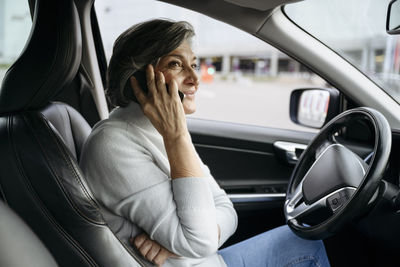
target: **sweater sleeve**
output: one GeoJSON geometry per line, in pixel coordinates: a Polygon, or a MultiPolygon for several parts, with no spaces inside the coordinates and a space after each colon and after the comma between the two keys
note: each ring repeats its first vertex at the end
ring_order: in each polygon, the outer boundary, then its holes
{"type": "Polygon", "coordinates": [[[85,144],[81,162],[81,166],[88,179],[88,183],[99,202],[117,215],[126,218],[144,230],[153,239],[169,250],[179,255],[193,258],[209,256],[218,250],[218,241],[217,214],[212,191],[208,177],[190,177],[171,180],[165,173],[158,168],[149,152],[136,142],[129,140],[123,132],[112,132],[112,136],[105,131],[91,135],[85,144]]]}
{"type": "Polygon", "coordinates": [[[209,185],[211,189],[213,196],[214,202],[216,209],[217,224],[220,228],[220,236],[219,243],[218,247],[222,246],[231,235],[235,232],[237,228],[238,220],[236,212],[231,201],[223,189],[221,189],[214,178],[211,174],[209,168],[203,164],[203,171],[207,176],[209,181],[209,185]]]}

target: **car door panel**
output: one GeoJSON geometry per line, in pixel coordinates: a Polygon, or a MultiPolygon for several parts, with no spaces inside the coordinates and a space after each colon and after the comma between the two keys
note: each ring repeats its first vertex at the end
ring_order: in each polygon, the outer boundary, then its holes
{"type": "Polygon", "coordinates": [[[237,124],[188,118],[188,126],[191,133],[192,139],[198,153],[203,161],[210,169],[211,173],[233,202],[239,218],[239,227],[235,235],[227,243],[233,243],[280,225],[284,223],[283,208],[287,184],[295,164],[288,163],[274,144],[278,141],[304,145],[308,144],[315,134],[303,132],[237,124]]]}
{"type": "Polygon", "coordinates": [[[294,165],[287,162],[277,154],[281,154],[274,145],[277,141],[283,141],[295,144],[301,144],[306,145],[315,134],[309,133],[261,127],[195,119],[189,119],[188,125],[197,151],[202,159],[209,167],[213,175],[222,187],[229,193],[257,193],[266,192],[263,187],[271,185],[283,184],[287,183],[293,169],[294,165]]]}

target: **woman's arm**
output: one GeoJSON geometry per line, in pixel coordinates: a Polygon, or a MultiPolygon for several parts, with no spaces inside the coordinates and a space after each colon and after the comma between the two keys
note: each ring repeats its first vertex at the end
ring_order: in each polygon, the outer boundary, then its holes
{"type": "Polygon", "coordinates": [[[203,164],[202,166],[204,174],[206,175],[209,181],[209,185],[214,199],[214,203],[216,208],[216,215],[217,223],[219,227],[219,247],[223,245],[230,236],[235,232],[237,228],[238,220],[236,212],[231,201],[223,189],[221,189],[211,174],[209,168],[203,164]]]}
{"type": "MultiPolygon", "coordinates": [[[[218,239],[217,212],[208,179],[204,175],[201,165],[190,139],[182,106],[179,99],[175,82],[170,83],[170,96],[167,92],[162,75],[160,73],[159,84],[165,87],[161,91],[149,85],[149,96],[145,99],[145,95],[139,93],[137,97],[142,106],[143,111],[163,137],[171,171],[170,180],[154,161],[153,155],[147,151],[141,144],[145,139],[140,139],[140,132],[127,132],[127,127],[103,129],[96,129],[100,131],[85,143],[85,153],[88,157],[82,157],[82,167],[90,177],[92,187],[96,193],[96,197],[109,209],[121,216],[130,220],[147,233],[164,247],[177,254],[188,257],[203,257],[216,252],[218,248],[218,239]],[[139,140],[131,140],[138,136],[139,140]]],[[[148,81],[154,81],[154,77],[149,77],[148,81]]],[[[133,78],[132,83],[137,83],[133,78]]]]}
{"type": "Polygon", "coordinates": [[[152,155],[142,145],[145,140],[140,131],[132,133],[130,128],[128,133],[125,126],[118,127],[97,128],[93,135],[91,135],[85,144],[84,151],[81,161],[81,166],[87,177],[89,185],[99,202],[109,210],[118,215],[132,222],[138,227],[144,230],[150,237],[161,245],[177,255],[194,258],[207,256],[216,252],[218,248],[218,232],[215,206],[208,178],[190,177],[170,180],[167,174],[159,168],[152,155]],[[135,140],[131,138],[140,138],[135,140]]]}
{"type": "Polygon", "coordinates": [[[225,193],[217,184],[207,168],[201,161],[197,154],[193,145],[188,131],[183,109],[178,95],[176,83],[172,80],[169,86],[169,95],[165,87],[165,82],[163,74],[159,72],[154,76],[153,67],[149,65],[146,72],[149,90],[149,96],[145,96],[134,78],[131,79],[131,84],[135,94],[141,105],[145,114],[163,137],[165,147],[168,157],[170,165],[172,179],[184,177],[202,177],[208,176],[210,179],[210,186],[214,199],[216,210],[218,229],[218,236],[219,244],[222,245],[233,233],[236,229],[237,225],[237,217],[231,202],[225,193]]]}
{"type": "Polygon", "coordinates": [[[134,76],[131,77],[131,84],[134,92],[141,106],[144,113],[164,139],[164,143],[170,165],[172,179],[187,177],[203,177],[204,175],[199,161],[191,140],[187,127],[185,113],[180,99],[178,93],[178,88],[176,82],[172,79],[168,86],[167,90],[163,73],[159,72],[154,73],[153,65],[148,65],[146,73],[147,84],[149,89],[148,96],[144,94],[134,76]]]}

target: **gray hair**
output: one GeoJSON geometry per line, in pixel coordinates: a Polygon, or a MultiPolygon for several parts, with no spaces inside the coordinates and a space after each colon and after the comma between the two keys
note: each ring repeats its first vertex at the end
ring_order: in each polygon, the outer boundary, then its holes
{"type": "Polygon", "coordinates": [[[128,85],[130,90],[129,78],[138,70],[149,64],[155,65],[160,58],[180,46],[182,42],[189,39],[195,35],[192,25],[184,21],[175,22],[170,20],[162,19],[154,19],[134,25],[121,34],[114,43],[113,52],[107,72],[107,88],[106,93],[112,105],[124,107],[128,105],[131,100],[124,94],[124,90],[128,85]]]}

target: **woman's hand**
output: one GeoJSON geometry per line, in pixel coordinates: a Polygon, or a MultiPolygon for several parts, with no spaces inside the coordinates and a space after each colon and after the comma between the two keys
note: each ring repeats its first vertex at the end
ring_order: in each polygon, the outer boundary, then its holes
{"type": "Polygon", "coordinates": [[[150,239],[148,235],[146,233],[142,233],[135,237],[130,240],[131,244],[135,246],[146,259],[155,264],[158,266],[162,266],[169,257],[171,257],[178,258],[179,256],[171,252],[159,244],[155,241],[150,239]]]}
{"type": "Polygon", "coordinates": [[[135,95],[141,106],[144,113],[149,119],[158,132],[167,140],[174,140],[182,136],[188,136],[185,114],[178,92],[178,87],[176,82],[172,79],[168,85],[168,91],[165,82],[165,78],[162,72],[155,72],[152,65],[148,65],[146,69],[146,78],[149,91],[147,96],[144,94],[142,89],[133,75],[130,80],[135,95]]]}
{"type": "Polygon", "coordinates": [[[147,85],[149,90],[148,97],[144,94],[135,78],[131,78],[131,85],[144,113],[163,138],[165,147],[170,165],[172,179],[186,177],[202,177],[203,173],[188,131],[186,121],[184,110],[178,94],[178,90],[177,83],[172,79],[168,86],[169,92],[167,90],[164,75],[160,72],[154,73],[153,65],[148,65],[146,72],[147,85]]]}

